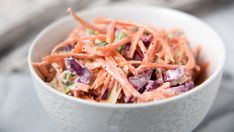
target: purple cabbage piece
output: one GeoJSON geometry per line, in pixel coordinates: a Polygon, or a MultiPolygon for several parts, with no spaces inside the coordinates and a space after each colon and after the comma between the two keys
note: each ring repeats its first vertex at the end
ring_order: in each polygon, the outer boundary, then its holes
{"type": "Polygon", "coordinates": [[[90,71],[86,68],[80,65],[79,62],[74,59],[75,58],[70,57],[69,58],[65,58],[65,61],[66,69],[71,71],[75,73],[75,74],[79,76],[77,77],[76,81],[78,82],[85,83],[83,84],[88,84],[92,78],[92,74],[91,71],[90,71]]]}
{"type": "Polygon", "coordinates": [[[175,91],[176,94],[182,93],[187,91],[190,90],[183,85],[181,85],[179,86],[171,87],[171,90],[175,91]]]}
{"type": "Polygon", "coordinates": [[[75,47],[71,44],[69,44],[59,49],[60,50],[58,51],[69,52],[75,47]]]}
{"type": "Polygon", "coordinates": [[[157,88],[161,85],[163,84],[163,80],[161,79],[157,79],[159,80],[149,80],[147,85],[145,87],[145,91],[150,91],[157,88]]]}
{"type": "Polygon", "coordinates": [[[125,45],[124,50],[126,52],[128,52],[130,48],[130,43],[129,43],[125,45]]]}
{"type": "Polygon", "coordinates": [[[189,81],[185,83],[184,86],[190,90],[191,89],[194,87],[194,82],[193,81],[189,81]]]}
{"type": "Polygon", "coordinates": [[[138,50],[136,50],[133,56],[133,60],[135,60],[142,61],[144,56],[142,52],[138,50]]]}
{"type": "Polygon", "coordinates": [[[106,100],[108,96],[108,89],[106,89],[101,97],[101,100],[106,100]]]}
{"type": "Polygon", "coordinates": [[[136,52],[135,52],[133,56],[133,60],[142,61],[143,59],[143,54],[136,52]]]}
{"type": "Polygon", "coordinates": [[[125,96],[124,98],[124,102],[127,103],[133,103],[132,98],[133,100],[133,96],[129,97],[125,96]]]}
{"type": "Polygon", "coordinates": [[[70,44],[66,46],[63,48],[64,51],[69,52],[74,48],[73,45],[70,44]]]}
{"type": "Polygon", "coordinates": [[[187,91],[188,91],[194,87],[194,82],[193,81],[189,81],[187,82],[183,85],[175,86],[176,87],[171,87],[171,91],[172,89],[176,94],[183,93],[187,91]]]}
{"type": "Polygon", "coordinates": [[[170,70],[167,70],[164,74],[164,81],[169,82],[170,81],[174,81],[179,79],[185,75],[185,67],[184,66],[180,66],[180,67],[170,70]]]}
{"type": "Polygon", "coordinates": [[[153,37],[151,34],[147,36],[143,39],[144,46],[145,45],[147,48],[149,46],[152,41],[153,37]]]}
{"type": "Polygon", "coordinates": [[[143,87],[148,83],[150,79],[152,74],[152,70],[149,70],[139,75],[133,76],[134,77],[129,77],[129,79],[130,83],[134,86],[132,87],[136,88],[139,92],[143,92],[144,91],[143,87]]]}

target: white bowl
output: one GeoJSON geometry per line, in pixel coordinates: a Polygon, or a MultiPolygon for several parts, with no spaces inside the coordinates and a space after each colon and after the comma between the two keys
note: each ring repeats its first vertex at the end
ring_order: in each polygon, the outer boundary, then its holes
{"type": "Polygon", "coordinates": [[[97,8],[78,13],[82,18],[89,20],[97,16],[104,16],[112,18],[120,18],[135,21],[146,24],[151,24],[164,27],[180,27],[186,34],[191,42],[192,47],[202,43],[202,57],[210,62],[208,73],[209,77],[205,82],[193,89],[181,95],[167,99],[141,104],[115,104],[97,103],[75,98],[59,92],[49,86],[43,81],[39,77],[32,66],[32,62],[39,61],[44,56],[48,54],[55,45],[64,40],[69,33],[78,23],[70,17],[71,16],[60,19],[43,30],[35,39],[30,49],[28,56],[28,62],[37,93],[44,107],[47,111],[49,116],[59,125],[64,132],[157,132],[173,132],[171,131],[185,132],[192,131],[201,121],[206,115],[214,100],[219,87],[223,71],[223,67],[225,58],[225,49],[222,41],[215,31],[202,21],[188,14],[178,11],[159,7],[147,6],[135,6],[124,5],[120,6],[114,6],[97,8]]]}

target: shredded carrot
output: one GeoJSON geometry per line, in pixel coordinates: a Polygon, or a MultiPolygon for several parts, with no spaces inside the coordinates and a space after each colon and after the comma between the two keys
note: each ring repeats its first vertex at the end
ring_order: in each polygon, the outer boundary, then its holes
{"type": "Polygon", "coordinates": [[[114,32],[115,34],[115,20],[112,20],[108,28],[106,38],[107,38],[107,42],[110,44],[111,43],[113,43],[115,35],[114,32]]]}
{"type": "Polygon", "coordinates": [[[52,62],[60,60],[67,57],[72,57],[86,59],[93,59],[99,57],[97,56],[86,54],[81,54],[83,53],[78,54],[72,53],[68,53],[66,54],[55,54],[47,56],[42,60],[44,60],[48,62],[52,62]]]}
{"type": "Polygon", "coordinates": [[[96,89],[97,88],[103,84],[105,79],[107,75],[107,72],[103,71],[105,70],[100,70],[97,76],[95,81],[94,82],[92,86],[92,88],[96,89]]]}
{"type": "Polygon", "coordinates": [[[62,72],[63,71],[61,67],[56,63],[52,63],[52,67],[54,68],[56,72],[56,76],[55,76],[57,79],[57,83],[61,88],[65,88],[64,87],[61,80],[60,81],[59,76],[62,72]]]}
{"type": "Polygon", "coordinates": [[[139,65],[143,62],[141,61],[125,61],[123,62],[118,62],[118,65],[121,67],[127,67],[127,71],[128,70],[133,74],[135,75],[136,68],[132,65],[139,65]]]}
{"type": "Polygon", "coordinates": [[[50,75],[47,68],[45,67],[47,66],[42,65],[44,66],[39,66],[38,68],[40,72],[44,77],[49,78],[50,78],[50,75]]]}
{"type": "Polygon", "coordinates": [[[149,61],[148,52],[145,46],[141,40],[140,42],[139,40],[138,45],[140,48],[144,56],[144,58],[143,62],[148,62],[149,61]]]}
{"type": "Polygon", "coordinates": [[[201,45],[197,46],[194,50],[194,56],[196,57],[194,57],[196,61],[199,61],[199,57],[201,52],[202,46],[201,45]]]}
{"type": "Polygon", "coordinates": [[[162,68],[168,69],[172,69],[180,67],[180,65],[165,64],[151,63],[145,63],[143,64],[142,64],[137,68],[137,72],[141,72],[149,69],[162,68]]]}
{"type": "Polygon", "coordinates": [[[102,34],[97,34],[99,35],[93,35],[85,36],[78,38],[77,37],[77,41],[91,40],[95,40],[98,39],[102,41],[105,41],[106,39],[106,35],[102,34]]]}
{"type": "Polygon", "coordinates": [[[104,87],[107,87],[110,83],[112,77],[111,74],[107,74],[107,76],[105,80],[104,81],[104,87]]]}
{"type": "Polygon", "coordinates": [[[129,51],[127,55],[128,58],[133,58],[134,53],[137,47],[138,41],[140,40],[140,36],[143,34],[144,30],[143,28],[140,28],[132,40],[131,45],[129,51]]]}
{"type": "Polygon", "coordinates": [[[155,57],[156,50],[158,45],[158,43],[157,39],[154,38],[156,37],[154,37],[150,45],[149,44],[147,55],[148,53],[147,57],[148,55],[148,60],[151,62],[153,62],[155,57]]]}
{"type": "Polygon", "coordinates": [[[91,63],[86,65],[87,68],[91,70],[93,70],[101,67],[101,64],[99,62],[93,61],[95,62],[91,62],[91,63]]]}
{"type": "Polygon", "coordinates": [[[123,66],[121,65],[122,63],[127,64],[124,66],[127,66],[129,71],[133,74],[135,75],[136,73],[136,68],[135,68],[130,64],[128,62],[122,55],[117,52],[114,52],[115,55],[113,56],[114,58],[119,64],[119,65],[123,66]]]}
{"type": "Polygon", "coordinates": [[[171,50],[169,46],[166,41],[160,38],[161,39],[158,39],[163,48],[163,49],[165,52],[165,57],[167,62],[174,62],[175,61],[171,52],[171,50]]]}
{"type": "Polygon", "coordinates": [[[113,89],[112,89],[110,94],[107,100],[108,102],[112,103],[116,103],[118,98],[120,94],[122,89],[119,85],[117,81],[115,81],[114,84],[113,89]]]}
{"type": "Polygon", "coordinates": [[[183,39],[182,37],[180,41],[181,41],[182,50],[183,49],[185,53],[188,58],[188,61],[186,65],[186,69],[191,70],[189,69],[193,69],[196,65],[196,63],[192,52],[188,45],[187,40],[186,42],[185,37],[183,37],[183,39]]]}
{"type": "Polygon", "coordinates": [[[91,86],[81,83],[78,82],[76,83],[77,87],[70,90],[75,91],[81,91],[88,92],[88,91],[90,87],[91,86]]]}
{"type": "Polygon", "coordinates": [[[87,53],[91,55],[98,56],[104,56],[104,53],[100,51],[95,49],[94,46],[84,45],[82,49],[82,51],[87,53]]]}
{"type": "Polygon", "coordinates": [[[81,41],[79,41],[75,46],[73,50],[70,52],[75,53],[81,53],[82,51],[82,50],[84,43],[81,41]]]}

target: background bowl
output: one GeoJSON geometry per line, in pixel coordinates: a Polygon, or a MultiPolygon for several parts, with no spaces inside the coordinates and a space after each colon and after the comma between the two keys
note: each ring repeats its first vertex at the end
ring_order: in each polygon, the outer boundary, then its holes
{"type": "Polygon", "coordinates": [[[70,17],[63,18],[49,26],[40,33],[35,40],[32,45],[29,52],[28,59],[29,66],[34,82],[37,93],[44,107],[47,111],[49,116],[59,125],[64,132],[95,132],[93,131],[102,132],[157,132],[155,131],[168,132],[175,131],[182,132],[186,132],[190,131],[196,127],[206,115],[217,93],[222,75],[225,56],[224,44],[216,32],[207,25],[198,19],[190,15],[174,10],[159,7],[145,6],[133,6],[123,5],[121,6],[102,7],[78,13],[78,15],[85,19],[90,20],[97,16],[104,16],[112,18],[117,18],[135,21],[146,24],[150,24],[167,28],[174,27],[179,27],[185,32],[191,42],[191,46],[193,47],[199,44],[203,45],[202,53],[202,57],[210,62],[208,73],[209,77],[205,82],[193,89],[181,95],[167,99],[158,101],[141,104],[114,104],[96,103],[74,98],[61,93],[50,87],[40,79],[32,66],[32,62],[39,61],[43,57],[48,54],[55,45],[64,40],[67,36],[78,23],[70,17]]]}

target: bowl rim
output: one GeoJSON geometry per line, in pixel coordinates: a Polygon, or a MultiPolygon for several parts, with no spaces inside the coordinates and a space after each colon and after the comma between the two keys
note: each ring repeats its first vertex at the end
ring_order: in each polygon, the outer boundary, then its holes
{"type": "Polygon", "coordinates": [[[89,101],[82,99],[73,97],[60,92],[46,84],[38,75],[34,69],[32,65],[32,51],[36,44],[38,40],[40,40],[44,35],[47,32],[56,26],[71,18],[70,16],[66,16],[59,19],[49,25],[42,30],[36,37],[33,41],[29,49],[28,56],[28,66],[32,76],[37,81],[47,90],[52,93],[62,97],[62,98],[78,103],[82,104],[96,107],[109,108],[135,108],[151,106],[159,105],[167,103],[173,102],[186,97],[192,94],[194,94],[200,91],[213,80],[222,72],[224,66],[226,55],[226,51],[223,40],[221,38],[216,31],[203,21],[200,19],[187,13],[173,9],[164,7],[145,5],[133,5],[123,4],[122,6],[116,5],[106,6],[102,6],[96,7],[92,9],[78,12],[81,16],[86,14],[87,13],[97,10],[109,10],[113,8],[144,8],[150,8],[151,10],[155,10],[168,11],[178,15],[182,15],[182,16],[196,21],[201,23],[202,24],[211,31],[213,32],[213,33],[219,41],[221,49],[220,50],[222,54],[220,54],[222,57],[220,61],[212,74],[201,84],[190,90],[189,91],[179,95],[161,100],[153,101],[144,103],[132,104],[116,104],[100,102],[95,102],[89,101]]]}

